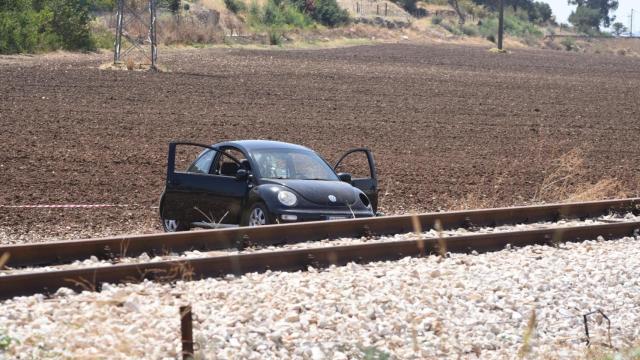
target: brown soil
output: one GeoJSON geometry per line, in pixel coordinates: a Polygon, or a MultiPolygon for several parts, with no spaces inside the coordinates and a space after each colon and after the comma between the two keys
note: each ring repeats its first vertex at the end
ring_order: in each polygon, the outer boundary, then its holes
{"type": "Polygon", "coordinates": [[[158,229],[155,207],[164,182],[167,142],[173,138],[213,143],[223,139],[255,138],[274,139],[303,144],[334,160],[345,148],[364,145],[373,149],[380,170],[382,211],[391,212],[421,211],[470,206],[523,204],[531,201],[555,158],[577,147],[584,158],[583,182],[595,182],[606,177],[615,179],[631,195],[637,194],[640,177],[640,60],[620,56],[586,55],[548,51],[516,50],[507,55],[489,53],[485,48],[444,45],[381,45],[334,49],[285,51],[213,49],[161,53],[160,59],[171,72],[153,73],[99,70],[110,55],[68,56],[0,59],[0,144],[0,205],[82,203],[130,204],[129,208],[103,209],[0,209],[1,226],[5,232],[61,236],[82,229],[92,229],[97,233],[120,233],[158,229]]]}

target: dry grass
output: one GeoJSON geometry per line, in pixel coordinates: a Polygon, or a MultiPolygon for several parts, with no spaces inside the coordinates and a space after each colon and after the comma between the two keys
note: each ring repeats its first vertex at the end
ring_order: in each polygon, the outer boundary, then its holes
{"type": "Polygon", "coordinates": [[[197,3],[207,9],[222,12],[226,10],[226,6],[224,2],[224,0],[198,0],[197,3]]]}
{"type": "Polygon", "coordinates": [[[131,71],[135,69],[135,64],[133,59],[131,58],[127,58],[126,62],[126,66],[127,70],[131,71]]]}
{"type": "Polygon", "coordinates": [[[537,326],[537,318],[535,310],[532,310],[531,314],[529,318],[525,332],[523,336],[523,343],[521,347],[518,352],[518,357],[523,358],[527,357],[531,352],[532,348],[531,341],[535,335],[535,331],[537,326]]]}
{"type": "Polygon", "coordinates": [[[224,36],[224,31],[220,25],[220,14],[212,12],[207,17],[200,19],[194,16],[182,17],[178,17],[166,16],[159,19],[158,27],[162,29],[161,40],[164,45],[182,44],[209,44],[222,43],[224,36]]]}
{"type": "Polygon", "coordinates": [[[584,358],[588,360],[600,360],[619,359],[624,360],[640,360],[640,343],[635,343],[637,344],[628,345],[624,347],[613,350],[604,347],[596,346],[588,347],[585,353],[584,358]]]}
{"type": "Polygon", "coordinates": [[[534,202],[562,201],[584,201],[604,199],[607,198],[624,197],[626,194],[620,182],[614,179],[606,177],[594,183],[585,182],[583,179],[586,170],[583,150],[577,149],[573,149],[553,161],[547,172],[547,173],[533,199],[534,202]]]}
{"type": "Polygon", "coordinates": [[[0,256],[0,269],[3,269],[5,264],[7,263],[10,257],[10,254],[7,252],[6,252],[1,255],[0,256]]]}
{"type": "MultiPolygon", "coordinates": [[[[561,153],[559,148],[545,143],[540,143],[537,147],[533,145],[530,159],[532,163],[545,163],[544,157],[546,152],[561,154],[552,160],[545,160],[550,164],[540,172],[542,172],[542,179],[530,198],[523,198],[520,204],[537,203],[572,202],[598,200],[614,198],[623,198],[629,195],[628,191],[622,183],[613,177],[604,177],[595,181],[587,179],[588,165],[585,159],[585,151],[577,148],[561,153]]],[[[505,165],[495,176],[484,179],[485,185],[490,184],[488,190],[478,191],[470,191],[464,198],[451,201],[448,208],[456,210],[486,208],[513,205],[504,203],[503,198],[511,186],[510,179],[520,173],[527,170],[528,163],[518,163],[505,159],[505,165]]]]}

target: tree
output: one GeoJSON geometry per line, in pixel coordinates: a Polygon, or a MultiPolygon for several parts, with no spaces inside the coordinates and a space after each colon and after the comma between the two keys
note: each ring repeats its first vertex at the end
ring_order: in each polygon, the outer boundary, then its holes
{"type": "Polygon", "coordinates": [[[178,13],[180,9],[181,5],[181,0],[171,0],[168,7],[170,11],[174,13],[178,13]]]}
{"type": "Polygon", "coordinates": [[[627,28],[623,24],[619,22],[616,22],[612,24],[613,33],[617,36],[619,36],[623,33],[627,31],[627,28]]]}
{"type": "Polygon", "coordinates": [[[568,19],[570,23],[574,26],[581,32],[587,33],[595,31],[595,32],[599,32],[599,28],[601,20],[600,14],[598,10],[594,9],[584,6],[578,6],[575,11],[571,13],[568,19]]]}
{"type": "Polygon", "coordinates": [[[460,25],[464,25],[466,18],[466,17],[459,5],[458,0],[448,0],[448,4],[454,9],[459,18],[459,23],[460,25]]]}
{"type": "Polygon", "coordinates": [[[544,2],[539,2],[535,1],[531,8],[528,12],[529,20],[532,21],[542,23],[547,22],[551,20],[552,14],[552,10],[548,4],[544,2]]]}
{"type": "MultiPolygon", "coordinates": [[[[568,5],[577,5],[576,11],[571,14],[577,13],[576,19],[580,19],[585,20],[593,16],[593,12],[589,11],[589,12],[582,10],[581,14],[578,14],[579,8],[586,8],[597,11],[598,15],[598,24],[595,28],[598,32],[601,23],[608,28],[615,19],[615,16],[609,14],[617,9],[619,4],[617,0],[568,0],[568,5]]],[[[588,20],[591,22],[592,18],[588,20]]]]}

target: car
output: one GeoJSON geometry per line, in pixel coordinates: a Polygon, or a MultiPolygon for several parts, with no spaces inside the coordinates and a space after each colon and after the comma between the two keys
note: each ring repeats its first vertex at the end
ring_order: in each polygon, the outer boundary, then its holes
{"type": "Polygon", "coordinates": [[[237,140],[208,145],[191,142],[171,142],[169,146],[166,183],[160,199],[159,211],[163,229],[167,232],[184,231],[194,227],[219,228],[242,226],[258,226],[271,224],[367,217],[376,216],[378,200],[378,183],[375,164],[371,151],[365,148],[354,148],[343,154],[334,167],[308,147],[283,142],[266,140],[237,140]],[[176,170],[176,153],[178,147],[197,147],[200,153],[185,170],[176,170]],[[354,157],[364,175],[356,179],[349,173],[335,171],[354,157]]]}

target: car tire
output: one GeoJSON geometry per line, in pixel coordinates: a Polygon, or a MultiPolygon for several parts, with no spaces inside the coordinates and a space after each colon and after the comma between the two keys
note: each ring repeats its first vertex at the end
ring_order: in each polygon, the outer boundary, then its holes
{"type": "Polygon", "coordinates": [[[160,218],[162,227],[165,232],[173,232],[186,231],[190,229],[190,227],[187,221],[180,219],[175,219],[167,218],[163,215],[164,213],[164,194],[160,201],[160,218]]]}
{"type": "Polygon", "coordinates": [[[191,228],[187,225],[186,225],[184,221],[177,219],[169,219],[163,218],[161,219],[163,230],[166,232],[175,232],[186,231],[190,229],[191,228]]]}
{"type": "Polygon", "coordinates": [[[242,225],[245,226],[259,226],[273,224],[273,215],[269,211],[266,206],[263,202],[255,202],[245,214],[243,218],[242,225]]]}

